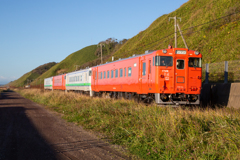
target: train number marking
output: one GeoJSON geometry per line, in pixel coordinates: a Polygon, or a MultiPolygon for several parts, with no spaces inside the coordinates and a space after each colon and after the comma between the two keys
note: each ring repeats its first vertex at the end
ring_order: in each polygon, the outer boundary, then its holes
{"type": "Polygon", "coordinates": [[[162,70],[162,72],[170,72],[167,70],[162,70]]]}

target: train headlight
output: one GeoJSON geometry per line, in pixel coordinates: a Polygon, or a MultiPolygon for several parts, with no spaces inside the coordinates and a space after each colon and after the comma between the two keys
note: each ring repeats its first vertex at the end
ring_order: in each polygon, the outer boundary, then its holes
{"type": "Polygon", "coordinates": [[[200,53],[197,51],[195,51],[195,55],[199,55],[200,53]]]}
{"type": "Polygon", "coordinates": [[[161,51],[165,54],[167,53],[167,50],[163,49],[165,50],[161,51]]]}

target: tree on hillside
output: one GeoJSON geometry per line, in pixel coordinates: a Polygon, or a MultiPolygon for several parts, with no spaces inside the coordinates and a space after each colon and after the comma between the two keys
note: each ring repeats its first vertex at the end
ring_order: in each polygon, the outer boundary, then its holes
{"type": "Polygon", "coordinates": [[[113,38],[109,38],[104,41],[102,41],[98,43],[98,47],[95,53],[96,56],[100,56],[101,54],[101,48],[99,44],[104,44],[104,46],[102,46],[102,50],[103,54],[110,54],[116,45],[118,44],[117,39],[113,38]]]}

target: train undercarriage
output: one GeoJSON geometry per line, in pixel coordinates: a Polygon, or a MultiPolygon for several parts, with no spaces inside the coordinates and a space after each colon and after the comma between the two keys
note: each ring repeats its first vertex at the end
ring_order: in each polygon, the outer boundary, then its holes
{"type": "Polygon", "coordinates": [[[137,102],[151,103],[155,100],[156,104],[163,105],[186,105],[190,104],[195,105],[199,105],[200,103],[200,95],[188,94],[179,93],[175,94],[162,94],[158,93],[154,94],[139,94],[132,92],[95,92],[94,91],[93,96],[108,98],[121,99],[121,98],[126,99],[133,100],[137,102]]]}
{"type": "Polygon", "coordinates": [[[192,94],[177,93],[175,94],[164,94],[156,93],[155,96],[155,100],[157,104],[168,104],[181,105],[185,105],[189,104],[198,105],[200,104],[200,95],[192,94]]]}

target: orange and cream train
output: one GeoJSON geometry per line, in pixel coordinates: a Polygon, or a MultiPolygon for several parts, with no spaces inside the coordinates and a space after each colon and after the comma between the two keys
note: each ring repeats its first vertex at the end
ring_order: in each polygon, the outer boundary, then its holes
{"type": "MultiPolygon", "coordinates": [[[[69,90],[84,92],[87,93],[91,96],[95,96],[108,95],[114,98],[121,98],[141,100],[146,102],[150,102],[154,100],[158,104],[200,104],[200,95],[202,84],[201,80],[202,76],[202,66],[201,62],[202,56],[198,51],[189,50],[184,48],[172,48],[160,50],[152,51],[146,51],[145,54],[139,55],[134,55],[131,57],[103,64],[82,70],[69,73],[61,77],[66,79],[62,81],[62,90],[67,90],[68,86],[76,86],[69,90]],[[73,82],[69,82],[69,76],[71,76],[75,74],[75,79],[71,78],[73,82]],[[80,88],[86,88],[83,90],[80,88]]],[[[53,89],[55,88],[53,83],[51,88],[47,84],[45,89],[53,89]]],[[[48,79],[54,79],[54,77],[48,79]]]]}

